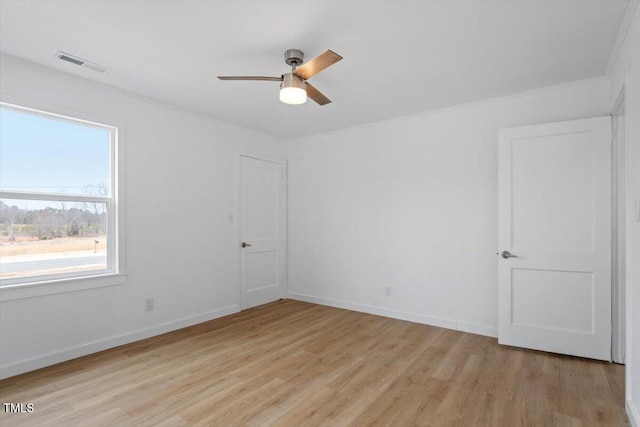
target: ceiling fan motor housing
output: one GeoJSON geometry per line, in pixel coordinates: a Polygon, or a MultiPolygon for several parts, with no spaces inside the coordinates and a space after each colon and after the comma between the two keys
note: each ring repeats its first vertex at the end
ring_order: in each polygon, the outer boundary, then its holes
{"type": "Polygon", "coordinates": [[[290,49],[284,52],[285,59],[285,62],[289,65],[294,67],[297,66],[301,65],[303,62],[304,54],[301,50],[295,49],[290,49]]]}
{"type": "Polygon", "coordinates": [[[293,87],[303,89],[306,91],[306,84],[304,80],[292,73],[287,73],[283,75],[283,79],[281,83],[281,88],[293,87]]]}

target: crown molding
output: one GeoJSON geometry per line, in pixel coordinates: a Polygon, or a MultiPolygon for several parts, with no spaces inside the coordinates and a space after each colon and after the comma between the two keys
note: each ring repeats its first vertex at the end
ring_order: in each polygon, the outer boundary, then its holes
{"type": "Polygon", "coordinates": [[[627,36],[636,11],[638,9],[639,1],[637,0],[630,0],[630,2],[625,13],[618,35],[607,66],[605,75],[609,78],[611,78],[614,68],[619,58],[622,47],[623,46],[627,36]]]}
{"type": "Polygon", "coordinates": [[[285,139],[253,129],[241,126],[234,123],[228,122],[212,116],[188,109],[184,107],[147,96],[103,82],[93,80],[73,74],[45,65],[3,52],[0,52],[0,63],[10,63],[28,68],[50,75],[90,87],[111,92],[127,98],[142,102],[174,112],[184,114],[191,117],[207,120],[225,126],[262,137],[272,138],[274,141],[281,142],[285,141],[285,139]]]}
{"type": "Polygon", "coordinates": [[[318,137],[328,136],[341,133],[347,131],[351,131],[373,127],[384,124],[393,124],[415,119],[428,117],[471,109],[533,96],[540,95],[587,85],[593,85],[602,84],[610,80],[605,76],[594,77],[556,84],[501,96],[487,98],[442,108],[425,111],[408,115],[370,122],[329,131],[285,139],[285,141],[294,143],[312,139],[318,137]]]}

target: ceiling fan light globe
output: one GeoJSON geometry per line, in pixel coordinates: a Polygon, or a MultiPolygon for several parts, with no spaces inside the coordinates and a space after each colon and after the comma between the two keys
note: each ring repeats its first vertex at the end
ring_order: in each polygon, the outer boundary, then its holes
{"type": "Polygon", "coordinates": [[[305,103],[307,98],[306,83],[299,77],[292,73],[288,73],[283,75],[281,86],[280,95],[279,97],[281,102],[292,105],[297,105],[305,103]]]}
{"type": "Polygon", "coordinates": [[[279,100],[285,104],[294,105],[298,105],[306,103],[307,97],[306,90],[296,87],[285,87],[280,90],[279,100]]]}

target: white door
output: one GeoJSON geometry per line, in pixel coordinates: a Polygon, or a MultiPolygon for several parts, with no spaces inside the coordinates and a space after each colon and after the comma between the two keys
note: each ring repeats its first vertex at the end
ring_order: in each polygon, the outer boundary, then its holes
{"type": "Polygon", "coordinates": [[[241,302],[244,309],[274,301],[284,297],[286,222],[286,200],[285,167],[283,163],[250,157],[242,155],[240,159],[240,232],[241,302]]]}
{"type": "Polygon", "coordinates": [[[610,361],[611,352],[611,117],[596,118],[500,130],[499,138],[499,342],[503,344],[610,361]]]}

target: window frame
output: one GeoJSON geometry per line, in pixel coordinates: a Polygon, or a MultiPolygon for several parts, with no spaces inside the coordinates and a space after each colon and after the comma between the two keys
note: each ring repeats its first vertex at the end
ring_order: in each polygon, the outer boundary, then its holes
{"type": "Polygon", "coordinates": [[[59,108],[42,105],[35,105],[27,101],[9,99],[4,96],[0,98],[0,108],[83,126],[87,126],[109,131],[109,194],[105,196],[93,196],[77,194],[62,194],[22,191],[0,191],[0,198],[10,200],[39,200],[48,201],[105,203],[107,218],[106,228],[107,240],[107,265],[105,269],[32,276],[0,280],[0,301],[4,301],[63,292],[124,284],[126,280],[124,249],[124,145],[124,126],[111,121],[92,117],[73,111],[63,111],[59,108]]]}

